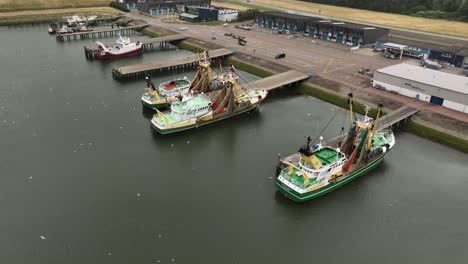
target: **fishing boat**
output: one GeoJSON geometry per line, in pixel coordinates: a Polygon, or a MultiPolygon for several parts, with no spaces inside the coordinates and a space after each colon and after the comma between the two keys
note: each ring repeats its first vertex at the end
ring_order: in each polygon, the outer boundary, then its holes
{"type": "Polygon", "coordinates": [[[66,19],[66,20],[68,24],[79,23],[84,22],[89,23],[94,22],[94,20],[98,17],[96,16],[85,16],[81,17],[77,15],[75,15],[73,16],[66,19]]]}
{"type": "Polygon", "coordinates": [[[74,31],[73,29],[68,27],[69,26],[64,25],[59,29],[54,32],[59,35],[62,34],[73,33],[74,31]]]}
{"type": "Polygon", "coordinates": [[[166,106],[174,101],[179,100],[182,95],[187,93],[190,89],[191,83],[186,77],[172,80],[160,83],[159,87],[156,89],[152,81],[146,76],[147,87],[144,93],[141,98],[143,105],[149,108],[160,108],[166,106]]]}
{"type": "Polygon", "coordinates": [[[57,23],[51,23],[48,29],[48,33],[51,34],[55,34],[60,28],[59,24],[57,23]]]}
{"type": "Polygon", "coordinates": [[[190,91],[194,94],[203,93],[218,89],[222,86],[217,75],[211,68],[209,55],[207,51],[204,51],[201,55],[197,53],[198,57],[198,61],[197,71],[192,81],[190,81],[185,77],[172,80],[160,83],[159,87],[156,90],[154,85],[148,77],[146,77],[147,87],[141,98],[143,105],[150,108],[161,108],[166,106],[173,102],[179,100],[190,91]]]}
{"type": "Polygon", "coordinates": [[[80,27],[78,27],[77,31],[80,32],[90,32],[94,30],[92,27],[84,25],[80,25],[80,27]]]}
{"type": "Polygon", "coordinates": [[[353,122],[352,103],[352,94],[349,94],[348,102],[350,107],[350,127],[347,134],[329,141],[322,143],[322,136],[319,143],[311,146],[311,138],[307,137],[307,144],[301,147],[297,153],[289,157],[285,160],[280,160],[277,169],[276,185],[278,190],[288,198],[296,202],[304,202],[318,197],[338,188],[351,181],[371,171],[381,163],[387,153],[392,149],[395,144],[395,138],[392,130],[378,131],[378,122],[383,104],[379,104],[376,117],[375,119],[368,117],[369,108],[366,108],[366,115],[360,120],[353,122]]]}
{"type": "Polygon", "coordinates": [[[125,57],[137,55],[143,53],[143,45],[140,41],[135,42],[131,42],[130,38],[124,37],[123,38],[120,34],[119,37],[116,41],[116,45],[112,47],[108,47],[100,41],[95,42],[97,43],[99,52],[95,56],[96,59],[109,59],[125,57]]]}
{"type": "Polygon", "coordinates": [[[262,101],[267,97],[268,93],[266,90],[245,90],[238,84],[236,75],[232,66],[229,74],[223,74],[223,86],[218,90],[207,93],[202,93],[196,94],[191,92],[183,97],[181,101],[176,101],[171,104],[170,110],[163,112],[156,109],[156,113],[151,120],[152,127],[162,134],[168,134],[199,127],[225,119],[257,109],[262,101]]]}

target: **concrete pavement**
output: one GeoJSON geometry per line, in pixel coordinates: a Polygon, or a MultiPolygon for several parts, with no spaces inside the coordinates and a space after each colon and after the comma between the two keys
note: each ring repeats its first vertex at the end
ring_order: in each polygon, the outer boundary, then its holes
{"type": "Polygon", "coordinates": [[[349,51],[341,45],[298,35],[280,35],[268,29],[255,26],[249,31],[236,28],[232,24],[226,27],[220,26],[208,26],[187,23],[181,24],[165,23],[160,20],[166,16],[152,18],[136,13],[131,13],[127,16],[136,19],[142,19],[153,25],[179,32],[181,27],[188,28],[182,33],[209,43],[215,43],[224,47],[238,50],[243,53],[269,61],[280,63],[292,69],[309,72],[348,88],[353,91],[377,95],[421,110],[425,110],[464,122],[468,124],[468,115],[463,113],[427,103],[403,96],[372,88],[370,84],[370,78],[356,72],[362,68],[367,68],[373,71],[385,67],[413,59],[391,60],[365,49],[354,52],[349,51]],[[240,46],[237,39],[223,35],[228,32],[246,37],[247,46],[240,46]],[[286,59],[275,60],[274,56],[280,52],[286,53],[286,59]]]}

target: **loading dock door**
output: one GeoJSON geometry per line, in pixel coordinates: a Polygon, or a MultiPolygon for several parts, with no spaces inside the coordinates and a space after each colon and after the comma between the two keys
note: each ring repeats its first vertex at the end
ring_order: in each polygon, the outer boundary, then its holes
{"type": "Polygon", "coordinates": [[[315,30],[310,30],[309,32],[309,36],[312,37],[316,36],[315,35],[315,30]]]}
{"type": "Polygon", "coordinates": [[[353,46],[358,46],[359,44],[359,37],[352,37],[352,40],[353,46]]]}
{"type": "Polygon", "coordinates": [[[327,40],[328,38],[328,34],[330,33],[326,32],[323,32],[322,35],[322,39],[327,40]]]}
{"type": "Polygon", "coordinates": [[[268,21],[268,28],[270,28],[270,30],[273,26],[273,21],[268,21]]]}
{"type": "Polygon", "coordinates": [[[278,29],[281,30],[285,27],[284,26],[281,22],[279,25],[278,23],[278,29]]]}
{"type": "Polygon", "coordinates": [[[431,104],[438,105],[443,105],[444,99],[444,98],[437,97],[435,96],[431,96],[430,101],[431,104]]]}
{"type": "Polygon", "coordinates": [[[342,34],[338,34],[336,38],[336,42],[342,43],[343,41],[343,35],[342,34]]]}
{"type": "Polygon", "coordinates": [[[289,25],[289,29],[290,33],[292,33],[296,32],[296,25],[292,24],[293,25],[289,25]]]}
{"type": "Polygon", "coordinates": [[[258,19],[257,24],[260,26],[264,25],[263,24],[263,20],[262,19],[258,19]]]}

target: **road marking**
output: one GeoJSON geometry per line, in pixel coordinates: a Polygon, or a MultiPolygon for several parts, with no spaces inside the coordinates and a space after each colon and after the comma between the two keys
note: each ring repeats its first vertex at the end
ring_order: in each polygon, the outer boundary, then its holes
{"type": "Polygon", "coordinates": [[[350,65],[346,65],[342,67],[336,68],[332,70],[326,72],[327,74],[335,71],[350,67],[357,65],[355,64],[348,64],[350,65]]]}
{"type": "Polygon", "coordinates": [[[332,60],[331,58],[329,62],[323,71],[324,74],[329,73],[327,71],[329,66],[330,66],[334,59],[333,57],[332,60]]]}

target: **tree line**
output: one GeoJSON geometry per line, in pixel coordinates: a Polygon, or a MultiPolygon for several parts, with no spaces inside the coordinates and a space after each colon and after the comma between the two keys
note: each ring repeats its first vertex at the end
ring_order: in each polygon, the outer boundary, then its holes
{"type": "Polygon", "coordinates": [[[468,21],[468,0],[301,0],[303,1],[324,4],[341,6],[362,9],[385,12],[409,15],[429,18],[468,21]]]}

